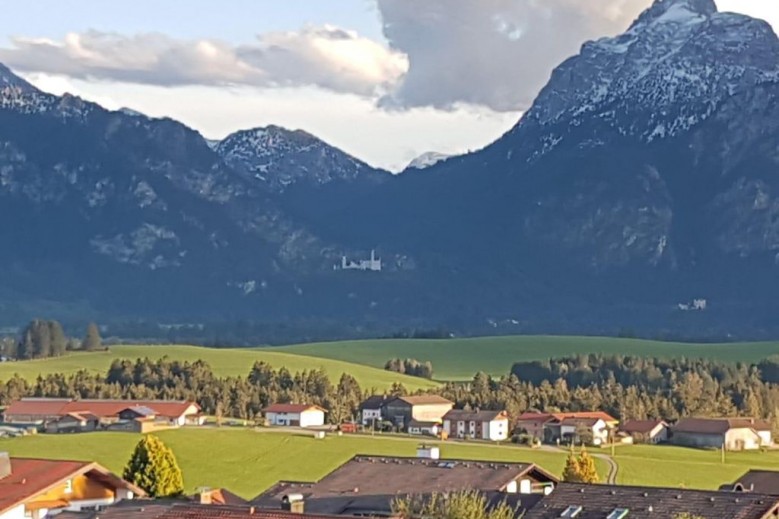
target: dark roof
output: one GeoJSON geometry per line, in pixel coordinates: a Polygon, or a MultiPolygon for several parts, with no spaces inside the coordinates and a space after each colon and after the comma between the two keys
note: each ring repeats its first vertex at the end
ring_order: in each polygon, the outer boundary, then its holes
{"type": "Polygon", "coordinates": [[[443,418],[444,420],[457,421],[463,421],[486,422],[492,421],[502,417],[505,413],[505,411],[473,410],[465,410],[460,409],[449,411],[443,418]]]}
{"type": "Polygon", "coordinates": [[[441,422],[431,421],[423,421],[411,420],[408,424],[409,429],[413,427],[419,428],[423,428],[437,426],[441,426],[441,422]]]}
{"type": "Polygon", "coordinates": [[[732,429],[739,428],[747,428],[761,431],[772,430],[771,426],[768,422],[751,418],[681,418],[673,427],[673,431],[678,432],[705,434],[723,434],[732,429]]]}
{"type": "Polygon", "coordinates": [[[591,427],[598,423],[598,421],[603,420],[600,418],[593,418],[581,417],[583,418],[575,417],[568,417],[559,421],[559,425],[567,425],[580,426],[591,427]]]}
{"type": "Polygon", "coordinates": [[[737,480],[734,484],[721,487],[722,488],[728,487],[733,490],[775,495],[779,495],[779,471],[761,470],[749,470],[737,480]]]}
{"type": "Polygon", "coordinates": [[[263,508],[278,509],[283,496],[292,493],[298,493],[304,496],[306,510],[315,513],[350,515],[391,511],[391,503],[398,495],[428,495],[433,493],[471,489],[487,493],[504,491],[508,483],[524,477],[540,482],[555,482],[556,478],[534,464],[524,463],[504,463],[456,460],[434,460],[417,458],[356,456],[316,483],[280,482],[251,502],[263,508]]]}
{"type": "Polygon", "coordinates": [[[576,484],[570,483],[560,483],[550,495],[545,497],[535,506],[529,510],[523,519],[559,519],[567,508],[581,506],[582,510],[575,517],[579,519],[603,519],[616,509],[628,509],[627,519],[669,519],[678,514],[686,512],[710,519],[762,519],[765,515],[779,507],[779,497],[759,494],[739,494],[711,491],[688,490],[664,488],[576,484]]]}
{"type": "Polygon", "coordinates": [[[151,416],[155,416],[156,412],[152,409],[147,406],[141,405],[137,405],[126,408],[120,412],[130,411],[140,416],[148,417],[151,416]]]}
{"type": "Polygon", "coordinates": [[[649,434],[659,425],[668,425],[663,420],[657,419],[650,420],[630,420],[626,421],[620,425],[620,431],[622,431],[631,434],[649,434]]]}
{"type": "Polygon", "coordinates": [[[370,397],[363,401],[360,405],[360,410],[369,409],[379,409],[389,398],[385,395],[375,395],[370,397]]]}
{"type": "Polygon", "coordinates": [[[527,412],[520,415],[518,419],[520,422],[525,421],[529,421],[541,423],[545,423],[554,420],[559,422],[568,418],[589,419],[601,419],[607,423],[618,422],[618,420],[607,413],[600,411],[588,411],[586,412],[552,413],[545,413],[527,412]]]}

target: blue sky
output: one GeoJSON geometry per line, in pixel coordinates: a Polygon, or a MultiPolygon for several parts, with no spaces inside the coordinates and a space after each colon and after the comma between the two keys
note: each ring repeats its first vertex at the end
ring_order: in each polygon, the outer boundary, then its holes
{"type": "MultiPolygon", "coordinates": [[[[513,126],[547,80],[553,67],[575,52],[584,41],[621,32],[652,0],[347,0],[227,0],[220,2],[197,0],[37,0],[13,4],[0,0],[0,60],[42,89],[58,94],[70,92],[114,109],[126,106],[154,116],[171,116],[201,131],[208,138],[220,138],[237,129],[273,124],[305,129],[373,164],[398,171],[415,156],[428,151],[459,153],[485,146],[513,126]]],[[[717,0],[721,10],[735,10],[767,19],[779,28],[779,0],[717,0]]]]}

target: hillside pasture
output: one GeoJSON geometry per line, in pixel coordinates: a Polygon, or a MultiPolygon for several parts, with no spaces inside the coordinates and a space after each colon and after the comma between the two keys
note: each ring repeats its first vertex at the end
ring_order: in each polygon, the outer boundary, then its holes
{"type": "Polygon", "coordinates": [[[155,360],[165,357],[175,360],[192,362],[198,360],[206,361],[217,376],[244,376],[249,373],[253,364],[258,361],[265,361],[276,369],[285,367],[292,373],[305,370],[324,369],[335,384],[342,373],[348,373],[355,377],[361,386],[366,390],[372,388],[383,390],[389,387],[395,382],[401,382],[408,390],[414,390],[430,388],[436,386],[434,382],[390,372],[365,365],[354,364],[346,361],[301,355],[262,349],[219,349],[189,346],[112,346],[108,352],[79,352],[56,358],[0,363],[0,380],[5,380],[16,374],[33,381],[39,375],[58,373],[71,374],[83,369],[91,372],[106,373],[114,359],[127,359],[148,358],[155,360]]]}
{"type": "Polygon", "coordinates": [[[633,355],[647,357],[674,358],[704,358],[729,362],[754,362],[779,353],[779,342],[732,343],[722,344],[700,344],[619,338],[562,336],[507,336],[440,340],[406,339],[366,340],[305,344],[269,348],[273,351],[347,361],[382,368],[390,358],[414,358],[421,361],[431,361],[434,369],[434,377],[438,380],[469,380],[478,370],[493,375],[503,375],[508,373],[514,362],[546,359],[583,354],[598,353],[606,355],[633,355]]]}

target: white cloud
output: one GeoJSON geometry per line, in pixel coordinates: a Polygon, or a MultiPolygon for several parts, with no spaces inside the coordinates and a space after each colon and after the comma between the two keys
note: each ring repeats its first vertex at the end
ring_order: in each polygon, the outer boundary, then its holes
{"type": "Polygon", "coordinates": [[[11,48],[0,49],[0,61],[18,71],[57,74],[79,79],[115,81],[166,86],[199,85],[246,85],[264,87],[315,85],[338,92],[374,96],[384,91],[405,73],[407,63],[404,56],[354,32],[330,26],[316,27],[310,26],[296,32],[272,32],[258,36],[257,43],[233,46],[218,40],[178,40],[161,34],[151,33],[131,36],[95,31],[67,34],[63,40],[13,38],[11,48]]]}

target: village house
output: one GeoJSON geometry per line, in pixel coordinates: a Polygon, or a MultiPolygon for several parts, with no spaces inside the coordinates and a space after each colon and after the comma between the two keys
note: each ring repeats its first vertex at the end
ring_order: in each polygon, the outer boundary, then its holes
{"type": "Polygon", "coordinates": [[[752,450],[773,445],[771,424],[765,421],[752,418],[681,418],[671,429],[670,442],[676,445],[705,448],[722,448],[733,451],[752,450]]]}
{"type": "Polygon", "coordinates": [[[503,441],[507,439],[509,434],[509,421],[508,414],[504,411],[482,411],[478,410],[450,410],[443,418],[443,431],[450,437],[465,439],[466,438],[479,439],[493,441],[503,441]]]}
{"type": "Polygon", "coordinates": [[[604,412],[597,411],[595,412],[544,413],[525,412],[518,418],[516,428],[532,437],[548,443],[565,442],[574,441],[578,443],[583,439],[592,444],[597,445],[608,443],[613,432],[619,423],[617,419],[604,412]]]}
{"type": "Polygon", "coordinates": [[[454,403],[442,397],[435,395],[424,395],[422,396],[414,396],[398,397],[387,400],[381,408],[381,414],[384,420],[388,420],[399,429],[405,431],[412,420],[419,422],[435,422],[441,425],[444,415],[453,408],[454,403]]]}
{"type": "Polygon", "coordinates": [[[633,443],[654,444],[665,442],[668,440],[669,432],[669,426],[665,421],[658,419],[652,420],[629,420],[620,425],[619,431],[625,434],[631,438],[633,443]]]}
{"type": "Polygon", "coordinates": [[[250,502],[264,510],[280,508],[286,496],[299,496],[300,506],[308,513],[371,517],[386,517],[391,515],[393,499],[405,496],[428,496],[434,493],[468,490],[483,492],[491,503],[510,501],[520,513],[539,501],[545,495],[552,491],[557,483],[557,478],[534,464],[441,459],[438,447],[422,447],[418,451],[417,457],[356,456],[317,482],[280,482],[250,502]]]}
{"type": "Polygon", "coordinates": [[[97,418],[100,426],[107,426],[121,422],[128,422],[136,418],[152,418],[160,425],[175,427],[186,425],[202,425],[205,420],[198,405],[193,401],[128,400],[86,399],[82,400],[55,398],[23,398],[8,405],[3,414],[5,422],[14,424],[35,425],[45,426],[48,432],[73,432],[95,430],[94,418],[97,418]]]}
{"type": "Polygon", "coordinates": [[[361,403],[359,408],[360,412],[360,420],[363,426],[373,426],[379,424],[382,420],[382,408],[387,400],[387,395],[375,395],[368,398],[361,403]]]}
{"type": "Polygon", "coordinates": [[[44,519],[66,510],[78,510],[103,506],[145,495],[142,490],[95,463],[72,461],[60,461],[15,457],[11,457],[6,453],[0,453],[0,519],[44,519]]]}
{"type": "Polygon", "coordinates": [[[408,424],[407,430],[408,434],[415,435],[421,435],[438,437],[440,435],[443,428],[440,422],[424,422],[413,420],[408,424]]]}
{"type": "Polygon", "coordinates": [[[526,513],[523,519],[553,519],[564,518],[587,519],[672,519],[687,513],[689,517],[741,519],[763,519],[776,518],[779,513],[779,497],[758,494],[746,496],[723,492],[667,488],[559,483],[553,492],[526,513]]]}
{"type": "Polygon", "coordinates": [[[270,426],[279,426],[312,427],[324,426],[325,421],[325,410],[318,406],[305,404],[274,404],[262,410],[270,426]]]}

